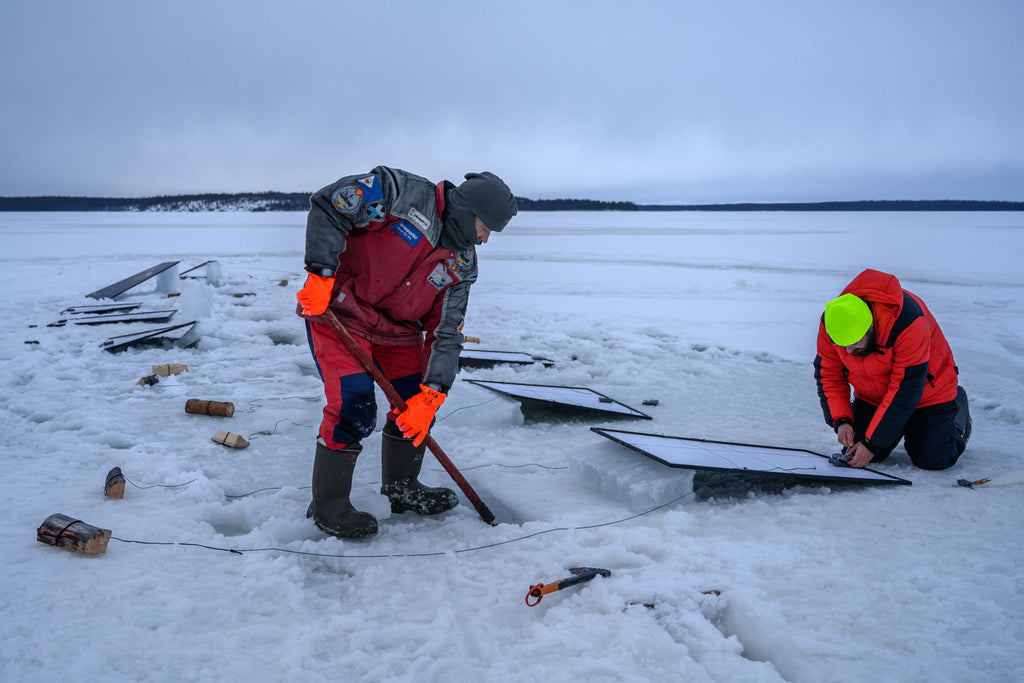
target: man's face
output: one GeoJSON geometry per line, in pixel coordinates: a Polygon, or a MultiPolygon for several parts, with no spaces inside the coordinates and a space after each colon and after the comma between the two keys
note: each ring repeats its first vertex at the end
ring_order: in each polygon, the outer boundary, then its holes
{"type": "Polygon", "coordinates": [[[855,344],[844,347],[847,353],[854,355],[862,356],[867,355],[873,351],[875,347],[875,343],[876,339],[873,327],[871,327],[859,341],[855,344]]]}
{"type": "Polygon", "coordinates": [[[478,244],[483,244],[487,242],[492,231],[478,216],[474,216],[476,233],[478,242],[478,244]]]}

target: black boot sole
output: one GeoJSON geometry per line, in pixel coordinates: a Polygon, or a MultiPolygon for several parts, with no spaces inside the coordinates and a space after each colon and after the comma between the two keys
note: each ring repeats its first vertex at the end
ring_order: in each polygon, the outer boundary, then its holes
{"type": "Polygon", "coordinates": [[[314,518],[315,525],[322,531],[334,537],[345,539],[361,539],[370,538],[376,535],[378,530],[375,525],[372,529],[358,530],[342,530],[333,528],[323,524],[314,518]]]}
{"type": "Polygon", "coordinates": [[[439,506],[435,509],[427,506],[423,503],[411,502],[401,498],[393,498],[389,496],[392,514],[401,514],[408,511],[413,512],[422,516],[429,516],[443,513],[458,506],[458,499],[450,500],[446,504],[439,506]]]}

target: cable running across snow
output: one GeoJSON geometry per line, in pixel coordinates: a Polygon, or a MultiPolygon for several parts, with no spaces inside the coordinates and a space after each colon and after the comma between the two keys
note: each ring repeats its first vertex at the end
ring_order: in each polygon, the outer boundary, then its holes
{"type": "Polygon", "coordinates": [[[689,492],[674,499],[637,514],[616,520],[592,525],[573,527],[555,527],[522,536],[493,543],[448,551],[439,551],[415,553],[377,554],[337,554],[300,551],[276,547],[268,547],[245,549],[238,549],[214,546],[188,542],[176,542],[144,541],[111,536],[111,539],[126,543],[145,545],[173,545],[197,547],[236,554],[259,552],[275,552],[305,556],[348,559],[377,559],[433,557],[446,555],[450,552],[458,554],[474,552],[502,546],[559,531],[586,530],[611,526],[642,517],[669,506],[695,493],[689,492]]]}

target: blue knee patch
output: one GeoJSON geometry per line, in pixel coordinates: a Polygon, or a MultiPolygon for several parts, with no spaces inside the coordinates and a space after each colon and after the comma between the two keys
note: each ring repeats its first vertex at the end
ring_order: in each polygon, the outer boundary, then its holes
{"type": "Polygon", "coordinates": [[[422,381],[422,374],[417,373],[392,380],[392,385],[403,400],[407,400],[413,396],[420,392],[420,385],[422,381]]]}
{"type": "Polygon", "coordinates": [[[333,430],[332,439],[339,443],[354,443],[372,434],[376,421],[376,405],[373,380],[368,374],[358,373],[339,378],[341,398],[338,421],[333,430]]]}

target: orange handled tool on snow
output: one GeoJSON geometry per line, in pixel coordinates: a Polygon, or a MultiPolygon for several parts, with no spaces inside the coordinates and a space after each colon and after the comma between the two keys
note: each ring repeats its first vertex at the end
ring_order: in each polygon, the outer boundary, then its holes
{"type": "Polygon", "coordinates": [[[573,576],[548,584],[539,583],[531,587],[525,599],[527,605],[532,607],[538,605],[544,595],[570,586],[589,581],[597,576],[610,577],[610,570],[597,568],[582,567],[568,569],[573,576]]]}

